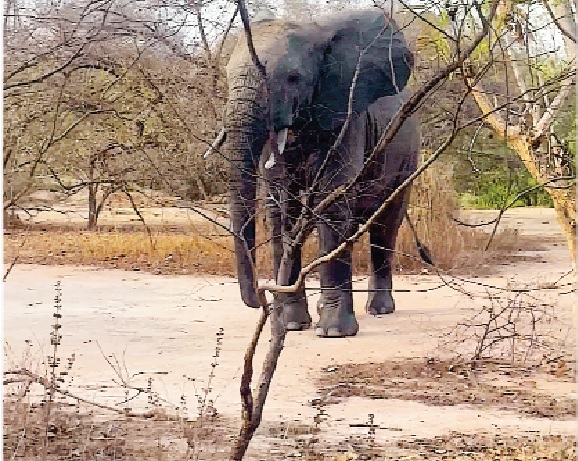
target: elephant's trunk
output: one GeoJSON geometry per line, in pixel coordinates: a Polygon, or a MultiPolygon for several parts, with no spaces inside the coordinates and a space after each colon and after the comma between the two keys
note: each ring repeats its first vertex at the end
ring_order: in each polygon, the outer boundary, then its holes
{"type": "Polygon", "coordinates": [[[229,98],[226,114],[226,127],[227,135],[225,147],[230,163],[230,202],[232,230],[235,235],[235,250],[237,266],[237,274],[242,298],[245,304],[251,307],[259,307],[258,297],[255,289],[256,285],[254,268],[255,256],[255,222],[257,178],[257,170],[261,153],[268,136],[267,129],[265,103],[260,76],[250,68],[245,74],[229,80],[229,98]]]}

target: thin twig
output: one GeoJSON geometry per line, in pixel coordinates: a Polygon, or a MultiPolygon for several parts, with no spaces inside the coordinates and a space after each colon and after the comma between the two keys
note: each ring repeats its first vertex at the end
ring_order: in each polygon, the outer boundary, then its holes
{"type": "Polygon", "coordinates": [[[573,42],[576,43],[576,38],[574,34],[563,26],[560,21],[556,16],[554,12],[549,4],[548,0],[541,0],[544,6],[550,16],[552,20],[559,30],[559,31],[573,42]]]}
{"type": "MultiPolygon", "coordinates": [[[[53,390],[58,393],[67,397],[69,397],[75,400],[95,407],[131,417],[147,417],[154,416],[154,412],[146,413],[135,413],[109,406],[80,397],[67,390],[63,389],[59,387],[55,387],[53,390]]],[[[45,378],[26,369],[21,369],[19,370],[8,370],[3,373],[5,375],[14,375],[25,376],[30,381],[38,384],[48,389],[52,387],[50,381],[45,378]]],[[[11,378],[6,378],[2,381],[4,385],[17,382],[22,382],[11,378]]]]}

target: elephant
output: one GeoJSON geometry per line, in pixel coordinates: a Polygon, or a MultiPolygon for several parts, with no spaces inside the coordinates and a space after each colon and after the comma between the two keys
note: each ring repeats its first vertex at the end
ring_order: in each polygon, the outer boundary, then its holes
{"type": "MultiPolygon", "coordinates": [[[[408,97],[406,86],[413,66],[413,56],[395,22],[378,7],[343,12],[306,23],[267,19],[251,24],[253,46],[266,75],[257,66],[249,50],[246,36],[240,36],[226,69],[229,92],[224,115],[224,129],[210,149],[223,145],[224,156],[230,163],[230,210],[238,277],[242,300],[250,307],[259,307],[252,265],[255,255],[255,218],[258,178],[263,178],[267,188],[267,206],[272,229],[271,246],[276,279],[283,251],[283,238],[305,207],[316,207],[332,191],[356,178],[354,186],[317,216],[309,216],[317,230],[320,256],[329,253],[354,232],[416,168],[420,144],[419,125],[414,115],[406,120],[390,144],[375,155],[363,172],[363,166],[389,122],[408,97]],[[334,143],[341,132],[341,143],[334,143]]],[[[372,272],[370,276],[366,311],[374,315],[393,313],[396,308],[392,295],[392,255],[399,227],[407,208],[408,193],[407,189],[394,199],[369,228],[372,272]]],[[[349,244],[335,259],[320,266],[321,295],[317,307],[319,319],[314,332],[321,337],[356,336],[359,326],[353,309],[352,286],[352,249],[349,244]]],[[[282,309],[287,331],[310,328],[312,321],[302,285],[296,293],[275,295],[275,301],[282,309]]],[[[294,284],[301,269],[301,251],[299,247],[291,257],[289,283],[294,284]]]]}

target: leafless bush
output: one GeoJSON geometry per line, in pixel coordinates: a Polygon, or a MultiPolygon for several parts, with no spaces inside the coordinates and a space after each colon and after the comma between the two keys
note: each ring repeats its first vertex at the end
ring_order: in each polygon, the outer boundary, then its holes
{"type": "Polygon", "coordinates": [[[212,158],[208,171],[199,153],[205,149],[220,121],[224,82],[221,69],[228,29],[222,30],[216,41],[220,41],[217,51],[208,49],[208,43],[187,45],[186,37],[191,27],[186,18],[201,13],[192,6],[167,6],[155,2],[125,3],[114,0],[54,3],[29,6],[15,0],[6,4],[4,36],[8,45],[4,86],[5,109],[4,168],[4,209],[26,207],[24,199],[36,190],[60,191],[72,195],[85,188],[89,190],[89,227],[93,227],[108,196],[117,191],[128,193],[140,188],[153,186],[193,198],[200,198],[223,192],[226,179],[222,162],[212,158]]]}
{"type": "Polygon", "coordinates": [[[500,361],[516,366],[538,364],[543,360],[559,359],[565,355],[563,339],[553,331],[552,324],[556,319],[554,305],[540,301],[522,288],[499,295],[489,293],[484,297],[485,305],[468,318],[460,322],[449,332],[442,337],[441,348],[453,352],[457,359],[464,360],[473,365],[487,361],[500,361]]]}

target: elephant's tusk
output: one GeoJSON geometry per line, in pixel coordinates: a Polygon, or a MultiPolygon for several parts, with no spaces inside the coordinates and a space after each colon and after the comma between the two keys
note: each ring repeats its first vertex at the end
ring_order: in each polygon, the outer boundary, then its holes
{"type": "Polygon", "coordinates": [[[281,156],[283,154],[285,147],[288,135],[288,128],[285,128],[278,132],[277,139],[278,152],[281,156]]]}
{"type": "MultiPolygon", "coordinates": [[[[276,134],[277,144],[277,151],[279,155],[283,154],[288,136],[288,128],[284,128],[276,134]]],[[[276,163],[275,154],[272,150],[269,158],[266,162],[264,166],[267,169],[271,169],[276,163]]]]}
{"type": "Polygon", "coordinates": [[[266,161],[265,166],[264,164],[265,169],[271,169],[276,164],[275,157],[274,153],[272,152],[271,151],[269,159],[266,161]]]}
{"type": "Polygon", "coordinates": [[[225,128],[222,128],[217,136],[213,142],[205,152],[203,156],[204,160],[205,159],[215,150],[219,148],[220,148],[224,141],[226,136],[225,128]]]}

